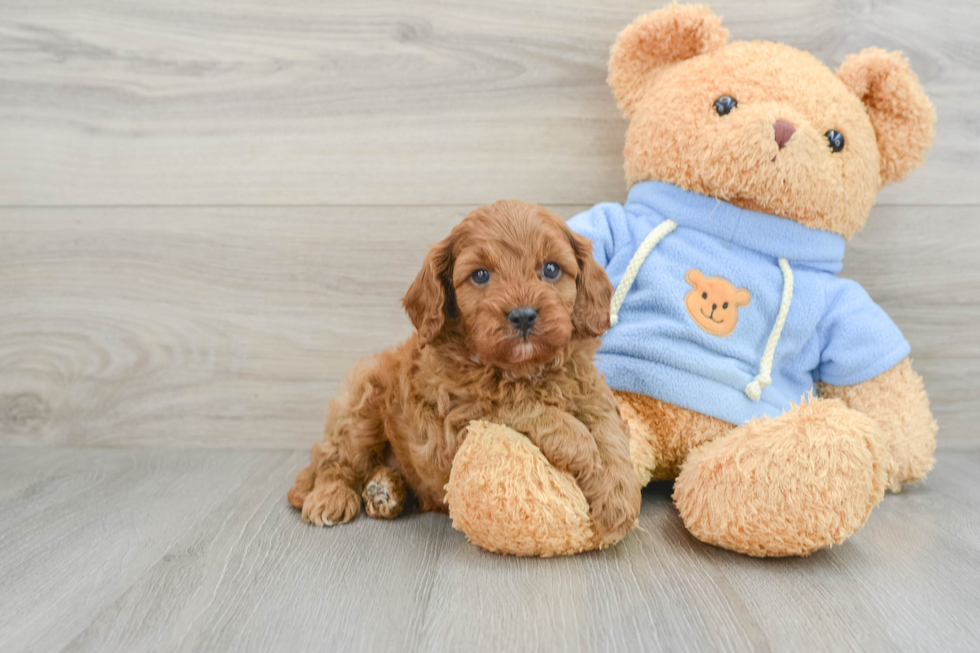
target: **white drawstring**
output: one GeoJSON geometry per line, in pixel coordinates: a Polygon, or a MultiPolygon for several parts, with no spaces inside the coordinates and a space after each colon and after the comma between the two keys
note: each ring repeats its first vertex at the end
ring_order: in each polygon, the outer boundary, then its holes
{"type": "MultiPolygon", "coordinates": [[[[770,334],[760,362],[759,372],[751,382],[744,389],[745,394],[753,401],[760,401],[762,389],[772,384],[771,373],[775,353],[790,307],[793,291],[793,273],[787,258],[779,258],[778,263],[784,279],[781,302],[774,325],[770,334]]],[[[677,222],[667,219],[651,231],[643,241],[629,263],[623,276],[612,297],[610,309],[611,325],[615,326],[618,322],[618,313],[641,267],[652,250],[669,234],[677,228],[677,222]]]]}
{"type": "Polygon", "coordinates": [[[678,226],[674,220],[666,219],[649,233],[643,241],[629,263],[623,276],[612,297],[610,311],[611,325],[615,326],[618,322],[618,312],[642,265],[654,247],[678,226]]]}
{"type": "Polygon", "coordinates": [[[778,263],[784,279],[782,298],[776,320],[766,345],[760,364],[759,374],[745,387],[745,394],[753,401],[758,401],[761,397],[762,389],[772,384],[771,373],[775,351],[788,314],[793,292],[793,272],[786,258],[779,258],[778,263]]]}

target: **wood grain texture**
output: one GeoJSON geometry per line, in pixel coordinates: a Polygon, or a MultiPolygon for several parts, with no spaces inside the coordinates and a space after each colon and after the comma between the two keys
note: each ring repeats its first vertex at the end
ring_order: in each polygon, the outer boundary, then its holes
{"type": "MultiPolygon", "coordinates": [[[[637,16],[661,5],[647,0],[592,3],[579,0],[516,1],[449,0],[333,2],[299,0],[289,3],[207,0],[134,0],[4,0],[0,22],[0,205],[134,205],[481,204],[509,196],[545,203],[586,204],[624,198],[621,150],[625,128],[604,81],[607,53],[618,31],[637,16]]],[[[831,66],[868,45],[905,50],[939,111],[938,139],[927,166],[880,195],[882,204],[978,204],[980,191],[974,182],[980,139],[974,108],[980,103],[980,53],[975,46],[980,5],[972,0],[854,0],[724,0],[712,3],[737,40],[775,39],[812,52],[831,66]]]]}
{"type": "Polygon", "coordinates": [[[804,559],[753,559],[698,543],[686,533],[669,498],[670,485],[654,484],[645,492],[640,527],[615,549],[561,559],[514,559],[486,553],[469,544],[441,515],[410,515],[387,523],[362,517],[345,526],[322,530],[305,525],[283,499],[292,473],[306,458],[300,452],[135,451],[0,448],[0,648],[7,653],[26,651],[406,651],[766,651],[968,651],[980,648],[980,608],[979,453],[944,453],[927,483],[883,500],[863,530],[842,545],[804,559]]]}
{"type": "Polygon", "coordinates": [[[256,0],[0,0],[0,652],[25,651],[702,651],[980,651],[980,432],[977,244],[980,240],[979,129],[974,109],[980,102],[980,5],[973,0],[724,0],[711,3],[735,38],[778,40],[808,50],[833,67],[865,46],[905,50],[939,111],[937,143],[925,167],[882,193],[867,228],[850,243],[844,274],[861,282],[908,336],[940,424],[938,465],[925,483],[884,500],[863,530],[843,545],[805,559],[757,560],[699,544],[684,530],[663,483],[646,489],[640,527],[615,549],[555,561],[496,557],[469,546],[442,515],[410,515],[386,524],[365,518],[329,531],[303,526],[284,492],[322,430],[327,400],[352,362],[409,335],[399,301],[428,248],[474,207],[507,196],[537,201],[568,217],[594,203],[625,199],[621,152],[625,126],[604,83],[606,54],[619,29],[660,2],[393,0],[260,2],[256,0]]]}
{"type": "MultiPolygon", "coordinates": [[[[359,358],[402,341],[412,330],[399,302],[431,243],[441,239],[470,207],[313,207],[309,208],[183,208],[0,209],[0,365],[0,442],[23,445],[306,448],[321,437],[326,403],[347,370],[359,358]]],[[[860,281],[901,327],[912,345],[916,368],[924,375],[940,425],[940,446],[960,447],[980,443],[975,425],[980,421],[980,346],[973,334],[980,315],[974,291],[980,284],[975,252],[980,230],[977,207],[877,207],[866,230],[852,241],[844,274],[860,281]]],[[[566,218],[586,206],[555,207],[566,218]]]]}

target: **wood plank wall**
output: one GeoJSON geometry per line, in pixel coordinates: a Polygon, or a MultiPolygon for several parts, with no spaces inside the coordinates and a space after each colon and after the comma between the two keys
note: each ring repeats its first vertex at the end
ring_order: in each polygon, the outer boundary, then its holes
{"type": "MultiPolygon", "coordinates": [[[[472,208],[506,196],[545,204],[566,218],[598,201],[625,199],[621,154],[625,126],[604,83],[606,55],[619,29],[662,2],[557,0],[533,3],[465,1],[261,2],[113,0],[1,0],[0,5],[0,443],[20,445],[288,448],[308,446],[320,436],[327,398],[353,360],[404,338],[411,330],[398,302],[429,246],[472,208]]],[[[980,5],[973,0],[850,2],[750,0],[713,3],[735,38],[779,40],[810,51],[833,67],[866,45],[905,50],[939,111],[938,140],[926,166],[881,194],[867,227],[850,245],[843,274],[859,280],[905,331],[939,419],[941,449],[980,446],[980,343],[980,183],[980,47],[980,5]]]]}

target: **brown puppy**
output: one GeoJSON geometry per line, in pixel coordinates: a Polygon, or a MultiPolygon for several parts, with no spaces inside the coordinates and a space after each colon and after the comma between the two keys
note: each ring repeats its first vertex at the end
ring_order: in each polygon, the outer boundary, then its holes
{"type": "Polygon", "coordinates": [[[589,241],[571,232],[560,218],[541,207],[517,201],[501,201],[472,212],[444,240],[433,247],[402,302],[417,331],[404,344],[359,362],[347,377],[345,391],[331,402],[324,440],[312,449],[311,464],[300,472],[287,499],[301,510],[304,521],[320,525],[342,524],[359,514],[362,497],[370,517],[393,518],[401,512],[406,499],[406,480],[425,511],[446,511],[445,491],[453,461],[471,420],[486,420],[504,424],[526,435],[554,465],[573,474],[590,505],[594,526],[605,545],[619,541],[637,520],[641,497],[637,478],[630,461],[628,435],[614,397],[592,362],[601,334],[610,327],[609,308],[613,289],[603,269],[594,262],[589,241]]]}

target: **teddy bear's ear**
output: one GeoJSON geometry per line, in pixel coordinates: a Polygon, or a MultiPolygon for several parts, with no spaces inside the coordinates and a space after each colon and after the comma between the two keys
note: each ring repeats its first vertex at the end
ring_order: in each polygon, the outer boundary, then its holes
{"type": "Polygon", "coordinates": [[[708,52],[719,49],[726,44],[730,33],[721,26],[721,19],[710,11],[706,5],[671,5],[640,17],[620,33],[612,48],[608,68],[608,81],[618,105],[624,116],[629,117],[650,82],[663,67],[708,52]]]}
{"type": "Polygon", "coordinates": [[[739,288],[736,290],[735,297],[736,305],[740,307],[748,306],[751,301],[751,293],[747,289],[743,288],[739,288]]]}
{"type": "Polygon", "coordinates": [[[880,171],[882,183],[902,180],[915,168],[922,164],[934,140],[936,116],[935,110],[903,54],[899,52],[889,52],[876,48],[869,48],[847,58],[838,71],[837,76],[864,104],[875,131],[880,157],[880,171]]]}
{"type": "Polygon", "coordinates": [[[700,284],[704,281],[704,275],[698,270],[692,268],[685,273],[685,279],[689,285],[696,288],[700,284]]]}

